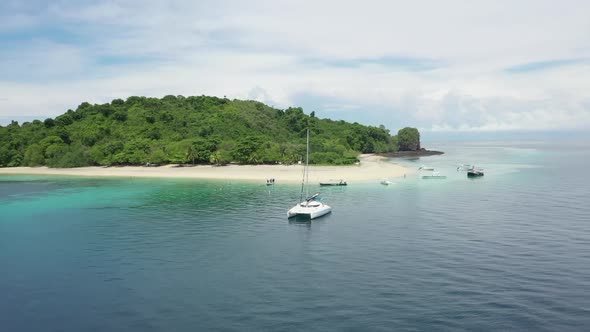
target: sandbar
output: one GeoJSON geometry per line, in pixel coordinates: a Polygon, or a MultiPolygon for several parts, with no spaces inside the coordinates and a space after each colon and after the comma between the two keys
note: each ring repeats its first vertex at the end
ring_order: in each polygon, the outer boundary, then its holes
{"type": "MultiPolygon", "coordinates": [[[[186,167],[179,167],[175,164],[156,167],[134,166],[108,167],[55,168],[41,167],[20,167],[0,168],[0,175],[14,174],[29,175],[53,175],[99,177],[126,177],[131,178],[135,177],[152,178],[184,178],[222,180],[234,180],[262,182],[273,177],[277,183],[296,183],[301,182],[303,173],[303,165],[234,165],[220,166],[202,165],[186,167]]],[[[348,182],[368,182],[405,176],[415,171],[401,165],[393,163],[390,159],[372,154],[364,154],[359,156],[360,164],[347,166],[309,166],[309,179],[310,183],[342,179],[348,182]]]]}

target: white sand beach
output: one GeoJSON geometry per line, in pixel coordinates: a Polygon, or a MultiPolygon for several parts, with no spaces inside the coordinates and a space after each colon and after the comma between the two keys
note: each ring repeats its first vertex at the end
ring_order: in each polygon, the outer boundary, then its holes
{"type": "MultiPolygon", "coordinates": [[[[24,167],[0,168],[0,174],[56,175],[102,177],[139,177],[162,178],[190,178],[224,180],[237,180],[263,182],[267,179],[274,178],[277,183],[296,183],[302,180],[303,165],[243,165],[176,167],[175,164],[157,167],[130,166],[116,167],[49,168],[45,167],[24,167]]],[[[365,182],[402,177],[415,171],[393,163],[386,158],[370,154],[359,156],[360,165],[342,166],[310,166],[309,179],[310,183],[342,179],[348,182],[365,182]]]]}

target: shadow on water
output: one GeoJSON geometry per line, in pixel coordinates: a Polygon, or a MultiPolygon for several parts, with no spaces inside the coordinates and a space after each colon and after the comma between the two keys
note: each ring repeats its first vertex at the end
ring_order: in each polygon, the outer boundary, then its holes
{"type": "Polygon", "coordinates": [[[289,225],[290,224],[294,224],[298,225],[307,224],[311,225],[312,221],[309,216],[302,216],[298,215],[293,217],[288,218],[289,225]]]}
{"type": "Polygon", "coordinates": [[[479,176],[477,177],[467,177],[468,180],[473,181],[483,181],[484,177],[483,176],[479,176]]]}
{"type": "Polygon", "coordinates": [[[317,218],[312,220],[309,216],[296,216],[289,218],[288,217],[288,222],[290,225],[301,226],[305,226],[309,228],[310,228],[312,224],[316,224],[317,225],[326,223],[327,220],[330,219],[331,213],[328,213],[328,214],[317,218]]]}
{"type": "Polygon", "coordinates": [[[289,225],[297,227],[304,227],[310,229],[312,225],[312,222],[310,218],[304,219],[305,218],[296,219],[296,217],[292,217],[294,218],[289,218],[288,221],[289,225]]]}

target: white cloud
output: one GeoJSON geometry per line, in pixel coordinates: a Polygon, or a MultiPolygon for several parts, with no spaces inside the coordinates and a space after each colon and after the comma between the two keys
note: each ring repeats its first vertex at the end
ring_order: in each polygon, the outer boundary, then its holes
{"type": "Polygon", "coordinates": [[[587,18],[590,6],[587,1],[493,1],[367,1],[352,4],[339,1],[287,2],[259,1],[109,1],[94,2],[60,1],[35,11],[35,6],[8,7],[8,16],[22,18],[3,24],[35,36],[11,40],[0,39],[0,46],[7,45],[0,53],[0,99],[0,118],[24,116],[56,116],[84,101],[103,102],[131,95],[162,96],[168,94],[199,95],[203,94],[260,100],[278,107],[299,106],[293,103],[303,102],[318,114],[371,124],[382,123],[393,129],[410,124],[432,131],[457,130],[467,131],[579,129],[590,129],[589,101],[590,62],[585,61],[528,72],[510,73],[505,69],[528,63],[568,59],[590,59],[590,22],[587,18]],[[429,64],[424,70],[420,62],[429,64]]]}

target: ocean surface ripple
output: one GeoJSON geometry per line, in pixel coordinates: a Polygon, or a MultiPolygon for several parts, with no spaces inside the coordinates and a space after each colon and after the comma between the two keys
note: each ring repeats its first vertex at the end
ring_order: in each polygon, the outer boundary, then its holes
{"type": "Polygon", "coordinates": [[[582,175],[590,157],[590,149],[560,150],[541,144],[488,143],[441,146],[446,155],[399,162],[413,168],[428,163],[449,176],[446,180],[423,180],[414,175],[386,187],[376,183],[350,183],[348,187],[321,188],[313,183],[311,190],[322,190],[322,199],[333,207],[333,214],[310,222],[288,221],[285,212],[299,200],[299,186],[278,183],[273,186],[224,181],[133,179],[86,179],[59,177],[0,177],[0,328],[6,331],[192,331],[196,330],[321,331],[450,331],[499,330],[578,331],[590,329],[590,180],[582,175]],[[472,180],[456,170],[458,164],[476,162],[487,170],[484,178],[472,180]]]}

